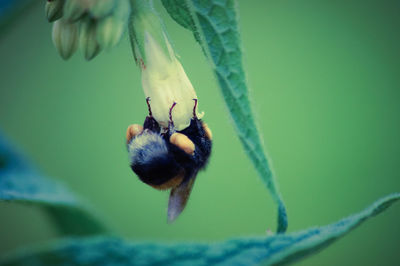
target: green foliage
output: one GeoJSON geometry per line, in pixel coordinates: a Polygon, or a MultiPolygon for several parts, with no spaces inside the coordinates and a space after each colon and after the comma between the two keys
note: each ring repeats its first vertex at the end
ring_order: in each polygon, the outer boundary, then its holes
{"type": "Polygon", "coordinates": [[[193,34],[196,40],[200,43],[201,43],[201,41],[199,33],[196,28],[195,22],[190,13],[187,2],[186,1],[172,0],[162,0],[162,3],[172,18],[179,24],[183,27],[193,32],[193,34]]]}
{"type": "Polygon", "coordinates": [[[265,183],[278,207],[278,232],[285,232],[288,224],[286,210],[280,194],[272,171],[269,165],[254,118],[249,98],[248,87],[242,61],[242,51],[240,45],[240,39],[237,21],[237,13],[234,0],[228,0],[224,1],[212,0],[203,1],[195,0],[180,1],[172,0],[163,0],[164,5],[171,16],[179,24],[193,31],[198,40],[209,59],[212,67],[216,76],[225,101],[235,124],[237,133],[244,147],[247,154],[250,158],[260,176],[265,183]]]}
{"type": "Polygon", "coordinates": [[[185,1],[173,0],[162,0],[162,3],[172,18],[179,24],[185,28],[190,30],[194,32],[196,32],[196,28],[195,23],[191,15],[190,14],[187,4],[185,1]]]}
{"type": "Polygon", "coordinates": [[[45,209],[50,216],[55,222],[61,232],[68,234],[81,235],[103,233],[107,232],[106,227],[97,221],[96,217],[91,212],[91,208],[81,200],[63,184],[50,179],[42,175],[22,156],[0,135],[0,201],[15,203],[24,203],[33,204],[45,209]]]}
{"type": "Polygon", "coordinates": [[[326,226],[313,228],[295,233],[255,238],[245,238],[210,244],[198,243],[167,244],[153,243],[134,243],[115,238],[98,237],[89,239],[69,239],[47,246],[27,251],[21,251],[7,257],[0,263],[2,265],[110,265],[251,265],[263,262],[269,265],[282,265],[297,261],[321,250],[358,226],[367,219],[380,213],[400,198],[400,192],[388,196],[377,201],[359,213],[348,217],[337,222],[326,226]]]}
{"type": "Polygon", "coordinates": [[[150,34],[157,42],[161,47],[164,50],[165,54],[168,54],[168,48],[165,44],[166,31],[164,30],[164,26],[160,18],[149,1],[141,1],[131,0],[132,4],[131,18],[128,26],[129,30],[131,45],[133,54],[135,59],[137,63],[141,63],[137,61],[143,60],[143,64],[147,64],[146,54],[145,49],[145,38],[146,32],[150,34]]]}
{"type": "MultiPolygon", "coordinates": [[[[71,238],[48,244],[41,247],[18,251],[5,257],[0,260],[1,265],[143,265],[250,265],[264,262],[269,265],[279,265],[291,263],[318,252],[360,225],[368,219],[382,212],[395,202],[400,199],[400,193],[395,193],[377,201],[363,211],[326,226],[312,228],[295,233],[237,239],[216,243],[178,243],[172,244],[131,242],[117,238],[102,236],[87,238],[71,238]]],[[[278,190],[262,144],[261,138],[256,126],[250,102],[244,69],[234,0],[162,0],[164,6],[175,21],[192,32],[210,61],[241,141],[256,170],[269,189],[278,207],[278,233],[285,233],[287,226],[286,210],[278,190]]],[[[91,213],[91,208],[63,185],[42,175],[25,159],[0,136],[0,201],[32,204],[44,208],[63,233],[77,235],[105,233],[108,229],[91,213]]],[[[84,49],[89,59],[96,55],[100,47],[109,48],[117,44],[127,24],[129,9],[121,8],[119,13],[115,11],[116,0],[97,1],[98,5],[89,10],[79,1],[68,0],[67,16],[80,21],[83,16],[94,16],[90,19],[102,19],[101,35],[92,28],[88,33],[83,32],[84,39],[84,49]]],[[[57,39],[65,58],[73,54],[74,46],[65,40],[57,39]],[[65,52],[65,44],[73,50],[65,52]]],[[[48,3],[46,13],[50,21],[60,18],[63,10],[53,7],[48,3]]],[[[149,25],[160,22],[158,16],[153,19],[141,23],[149,25]]],[[[148,0],[131,0],[132,5],[143,3],[148,0]]],[[[131,22],[139,21],[138,17],[131,22]]]]}

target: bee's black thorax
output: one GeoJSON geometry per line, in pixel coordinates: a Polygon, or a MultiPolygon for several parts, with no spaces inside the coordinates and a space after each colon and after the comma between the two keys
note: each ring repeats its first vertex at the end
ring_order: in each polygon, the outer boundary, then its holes
{"type": "Polygon", "coordinates": [[[196,118],[192,118],[189,127],[179,132],[187,136],[194,143],[196,147],[194,156],[194,160],[197,167],[201,168],[205,167],[208,162],[209,157],[211,153],[212,144],[211,140],[207,138],[205,132],[203,128],[203,122],[196,118]]]}
{"type": "Polygon", "coordinates": [[[143,128],[146,129],[147,129],[156,133],[160,133],[161,128],[160,127],[156,120],[151,116],[147,116],[144,122],[143,128]]]}

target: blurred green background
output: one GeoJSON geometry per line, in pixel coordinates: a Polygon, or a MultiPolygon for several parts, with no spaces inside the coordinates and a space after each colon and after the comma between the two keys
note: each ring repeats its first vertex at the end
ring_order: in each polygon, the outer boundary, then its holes
{"type": "MultiPolygon", "coordinates": [[[[138,240],[165,240],[212,241],[248,235],[265,235],[268,228],[276,230],[276,208],[241,147],[213,75],[200,49],[190,33],[173,22],[157,2],[158,7],[188,75],[196,89],[200,102],[199,110],[205,110],[205,120],[213,130],[214,140],[213,154],[208,169],[199,175],[189,203],[183,215],[172,225],[166,224],[167,192],[160,192],[145,185],[130,171],[124,140],[128,124],[143,122],[147,112],[138,69],[134,63],[127,35],[119,46],[108,52],[103,52],[91,62],[86,62],[80,52],[66,63],[59,57],[51,42],[51,26],[45,19],[43,2],[39,2],[0,35],[0,127],[11,140],[27,153],[43,172],[68,184],[73,190],[87,198],[104,216],[122,237],[138,240]]],[[[288,207],[290,232],[316,225],[325,225],[360,210],[381,196],[400,190],[400,103],[400,1],[325,1],[239,0],[240,27],[253,105],[268,153],[272,160],[282,194],[288,207]]],[[[400,205],[397,205],[315,256],[302,261],[299,265],[400,265],[400,205]]],[[[38,209],[28,206],[0,203],[0,254],[23,245],[44,242],[59,237],[49,218],[38,209]]]]}

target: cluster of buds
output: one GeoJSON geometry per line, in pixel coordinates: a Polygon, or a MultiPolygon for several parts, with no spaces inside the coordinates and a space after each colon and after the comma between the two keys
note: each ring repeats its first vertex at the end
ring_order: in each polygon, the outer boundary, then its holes
{"type": "Polygon", "coordinates": [[[109,49],[115,46],[121,38],[128,23],[130,12],[130,4],[129,0],[47,0],[45,10],[47,18],[49,22],[54,22],[52,35],[54,44],[62,58],[66,60],[75,53],[79,46],[87,60],[92,60],[102,49],[109,49]]]}

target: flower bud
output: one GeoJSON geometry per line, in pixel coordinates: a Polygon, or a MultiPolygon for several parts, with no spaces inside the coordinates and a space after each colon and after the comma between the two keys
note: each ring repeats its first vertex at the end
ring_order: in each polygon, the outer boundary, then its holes
{"type": "Polygon", "coordinates": [[[119,0],[116,4],[113,14],[101,20],[98,25],[97,32],[97,39],[101,47],[107,49],[111,48],[117,44],[120,40],[127,24],[130,12],[130,6],[128,0],[119,0]]]}
{"type": "Polygon", "coordinates": [[[80,31],[80,47],[84,54],[86,60],[90,60],[94,58],[100,51],[101,50],[96,38],[96,34],[97,26],[96,21],[91,19],[87,19],[87,20],[82,21],[80,31]]]}
{"type": "Polygon", "coordinates": [[[93,5],[90,9],[90,15],[95,18],[101,18],[111,13],[115,5],[122,0],[96,0],[93,5]]]}
{"type": "Polygon", "coordinates": [[[71,23],[63,19],[61,19],[54,22],[53,28],[52,35],[53,42],[56,48],[63,59],[66,60],[72,56],[75,52],[77,50],[78,44],[79,31],[77,23],[71,23]]]}
{"type": "Polygon", "coordinates": [[[65,1],[63,0],[49,0],[46,2],[45,9],[46,16],[49,22],[53,22],[61,18],[63,14],[63,9],[65,1]]]}
{"type": "MultiPolygon", "coordinates": [[[[64,7],[64,14],[65,18],[71,21],[75,21],[81,18],[88,9],[93,6],[94,1],[97,1],[95,0],[67,0],[64,7]]],[[[101,2],[103,0],[97,0],[101,2]]]]}

